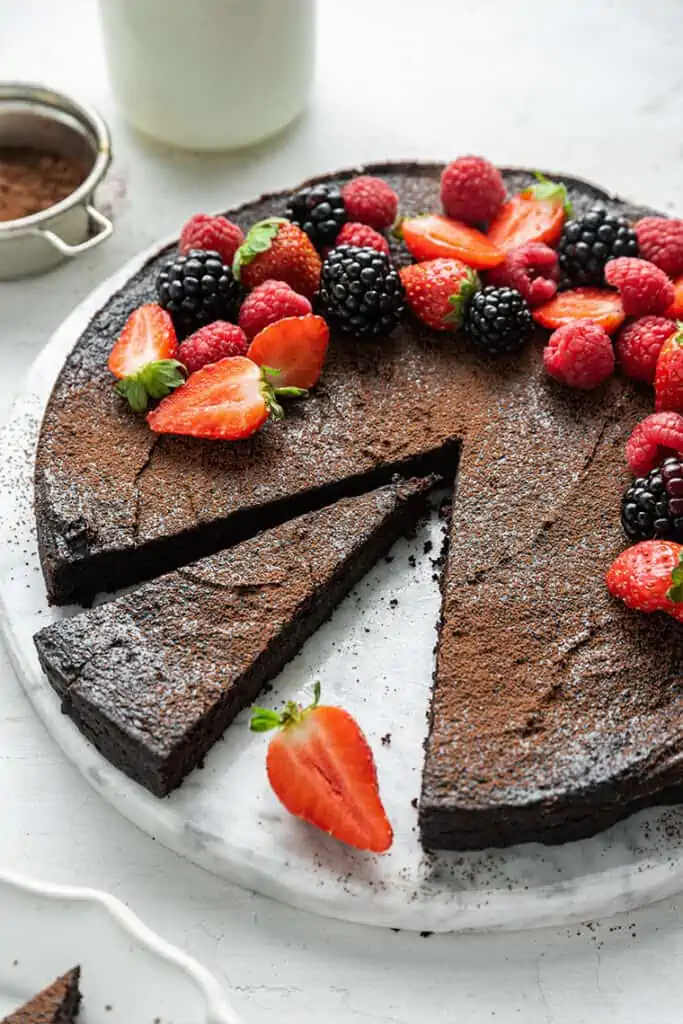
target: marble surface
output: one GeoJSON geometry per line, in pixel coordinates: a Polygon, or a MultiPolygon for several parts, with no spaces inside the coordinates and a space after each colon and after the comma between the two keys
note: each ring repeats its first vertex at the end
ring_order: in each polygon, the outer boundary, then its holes
{"type": "MultiPolygon", "coordinates": [[[[104,72],[92,0],[70,0],[65,27],[65,5],[43,0],[1,1],[0,75],[48,80],[96,104],[111,121],[116,159],[111,195],[118,225],[114,239],[94,254],[45,278],[0,287],[0,338],[4,367],[0,409],[6,415],[21,376],[57,325],[91,289],[131,256],[197,210],[222,207],[337,165],[401,155],[432,158],[463,151],[483,151],[501,163],[542,164],[570,169],[650,204],[683,212],[680,125],[683,112],[683,81],[677,56],[683,21],[679,0],[604,2],[579,1],[550,10],[538,0],[513,5],[501,0],[423,0],[419,7],[422,45],[416,44],[415,4],[399,1],[321,0],[319,80],[312,109],[290,134],[252,154],[201,159],[159,150],[130,133],[114,113],[104,72]]],[[[6,827],[0,831],[0,863],[59,881],[80,881],[115,891],[162,934],[199,957],[233,988],[233,999],[246,1021],[310,1024],[324,1018],[346,1024],[405,1024],[426,1017],[439,1024],[458,1019],[473,1022],[669,1024],[680,1021],[683,899],[678,898],[599,923],[511,935],[421,937],[351,926],[308,915],[240,890],[184,862],[130,826],[91,791],[45,732],[0,651],[0,793],[6,827]]]]}

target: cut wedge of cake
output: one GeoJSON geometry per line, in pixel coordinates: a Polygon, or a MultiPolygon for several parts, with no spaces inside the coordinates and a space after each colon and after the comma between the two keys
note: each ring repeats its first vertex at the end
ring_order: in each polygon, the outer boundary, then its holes
{"type": "Polygon", "coordinates": [[[283,524],[234,547],[169,574],[97,608],[44,629],[34,638],[43,667],[62,699],[63,709],[111,762],[158,796],[171,792],[200,762],[237,713],[254,700],[261,688],[281,670],[354,585],[403,532],[413,527],[424,510],[433,479],[396,483],[283,524]]]}
{"type": "Polygon", "coordinates": [[[55,981],[13,1013],[3,1019],[0,1024],[73,1024],[78,1014],[81,998],[79,988],[80,968],[76,967],[55,981]]]}

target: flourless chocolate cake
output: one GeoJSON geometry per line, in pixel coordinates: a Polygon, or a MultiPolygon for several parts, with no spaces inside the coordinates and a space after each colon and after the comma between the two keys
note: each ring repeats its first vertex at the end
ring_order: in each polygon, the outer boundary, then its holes
{"type": "MultiPolygon", "coordinates": [[[[646,804],[683,796],[677,768],[683,749],[680,691],[683,635],[673,620],[631,612],[608,597],[603,573],[624,544],[619,525],[619,497],[629,480],[622,449],[634,425],[652,410],[651,395],[618,375],[590,394],[561,387],[544,373],[540,332],[519,357],[492,360],[477,354],[462,333],[436,334],[407,316],[391,336],[361,340],[334,331],[321,384],[305,402],[290,405],[285,423],[269,424],[249,441],[224,443],[156,435],[115,396],[106,367],[108,351],[132,309],[154,298],[154,281],[169,252],[150,261],[94,318],[65,364],[45,414],[36,461],[36,505],[41,557],[50,600],[60,604],[173,570],[299,515],[386,484],[395,474],[454,476],[461,451],[449,552],[442,584],[443,602],[420,812],[421,840],[430,848],[476,848],[532,840],[558,842],[593,833],[646,804]]],[[[110,646],[112,635],[106,608],[44,631],[37,641],[46,669],[64,696],[65,707],[110,758],[158,793],[173,788],[188,769],[181,753],[173,766],[124,749],[120,717],[132,718],[139,698],[131,693],[129,707],[104,663],[86,658],[97,634],[110,646]],[[108,721],[105,730],[85,720],[98,700],[97,722],[108,721]],[[85,675],[73,653],[83,643],[85,675]]],[[[440,165],[403,164],[372,167],[399,193],[403,214],[438,209],[440,165]]],[[[651,212],[611,198],[591,186],[563,176],[576,214],[583,214],[596,200],[632,221],[651,212]]],[[[244,229],[264,217],[283,215],[289,193],[265,197],[230,214],[244,229]]],[[[510,171],[503,174],[511,194],[534,180],[528,172],[510,171]]],[[[190,763],[200,759],[183,719],[177,723],[190,763]]],[[[234,712],[222,714],[202,735],[216,737],[234,712]]],[[[120,601],[135,603],[166,583],[159,581],[120,601]]],[[[392,256],[398,264],[410,261],[404,248],[392,239],[392,256]]],[[[342,183],[356,171],[319,180],[342,183]]],[[[210,588],[203,587],[200,604],[211,606],[210,588]]]]}
{"type": "Polygon", "coordinates": [[[55,981],[13,1013],[3,1019],[0,1024],[73,1024],[78,1014],[81,997],[79,989],[80,968],[76,967],[55,981]]]}
{"type": "Polygon", "coordinates": [[[402,533],[413,527],[424,510],[432,478],[391,485],[287,522],[225,551],[168,574],[106,604],[40,631],[35,639],[43,668],[63,700],[63,709],[113,764],[160,797],[168,793],[197,765],[232,720],[288,662],[346,594],[402,533]]]}

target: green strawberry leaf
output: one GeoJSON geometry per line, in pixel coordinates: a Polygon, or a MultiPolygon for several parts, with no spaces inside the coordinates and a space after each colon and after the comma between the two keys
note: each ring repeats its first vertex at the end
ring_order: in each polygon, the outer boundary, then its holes
{"type": "Polygon", "coordinates": [[[561,201],[567,218],[573,216],[573,208],[568,196],[567,189],[563,182],[555,182],[547,178],[540,172],[535,172],[535,177],[538,183],[530,187],[527,191],[536,199],[540,200],[561,201]]]}
{"type": "Polygon", "coordinates": [[[250,722],[250,730],[254,732],[265,732],[279,727],[282,723],[282,715],[274,710],[261,707],[253,707],[250,722]]]}
{"type": "Polygon", "coordinates": [[[676,321],[676,332],[673,337],[673,343],[679,347],[683,347],[683,321],[676,321]]]}
{"type": "Polygon", "coordinates": [[[666,595],[668,599],[675,603],[683,602],[683,551],[679,558],[678,564],[671,574],[672,584],[666,595]]]}
{"type": "Polygon", "coordinates": [[[475,271],[469,270],[468,274],[460,281],[458,291],[451,295],[448,300],[451,310],[443,319],[457,329],[461,326],[468,306],[474,294],[480,287],[480,279],[475,271]]]}
{"type": "Polygon", "coordinates": [[[121,380],[117,383],[116,388],[117,393],[126,399],[134,412],[145,412],[149,404],[149,399],[161,399],[183,384],[186,378],[186,369],[179,361],[170,359],[156,361],[146,365],[135,374],[121,380]]]}
{"type": "Polygon", "coordinates": [[[233,276],[239,281],[242,268],[250,263],[260,254],[269,250],[275,237],[278,233],[281,225],[288,222],[283,218],[274,217],[259,222],[252,226],[242,244],[236,251],[232,266],[233,276]]]}

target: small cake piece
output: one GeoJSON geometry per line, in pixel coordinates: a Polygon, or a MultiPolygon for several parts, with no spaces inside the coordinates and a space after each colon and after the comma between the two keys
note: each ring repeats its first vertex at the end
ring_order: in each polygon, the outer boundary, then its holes
{"type": "Polygon", "coordinates": [[[59,978],[9,1016],[5,1017],[0,1024],[72,1024],[78,1015],[81,998],[79,987],[80,967],[77,966],[59,978]]]}

